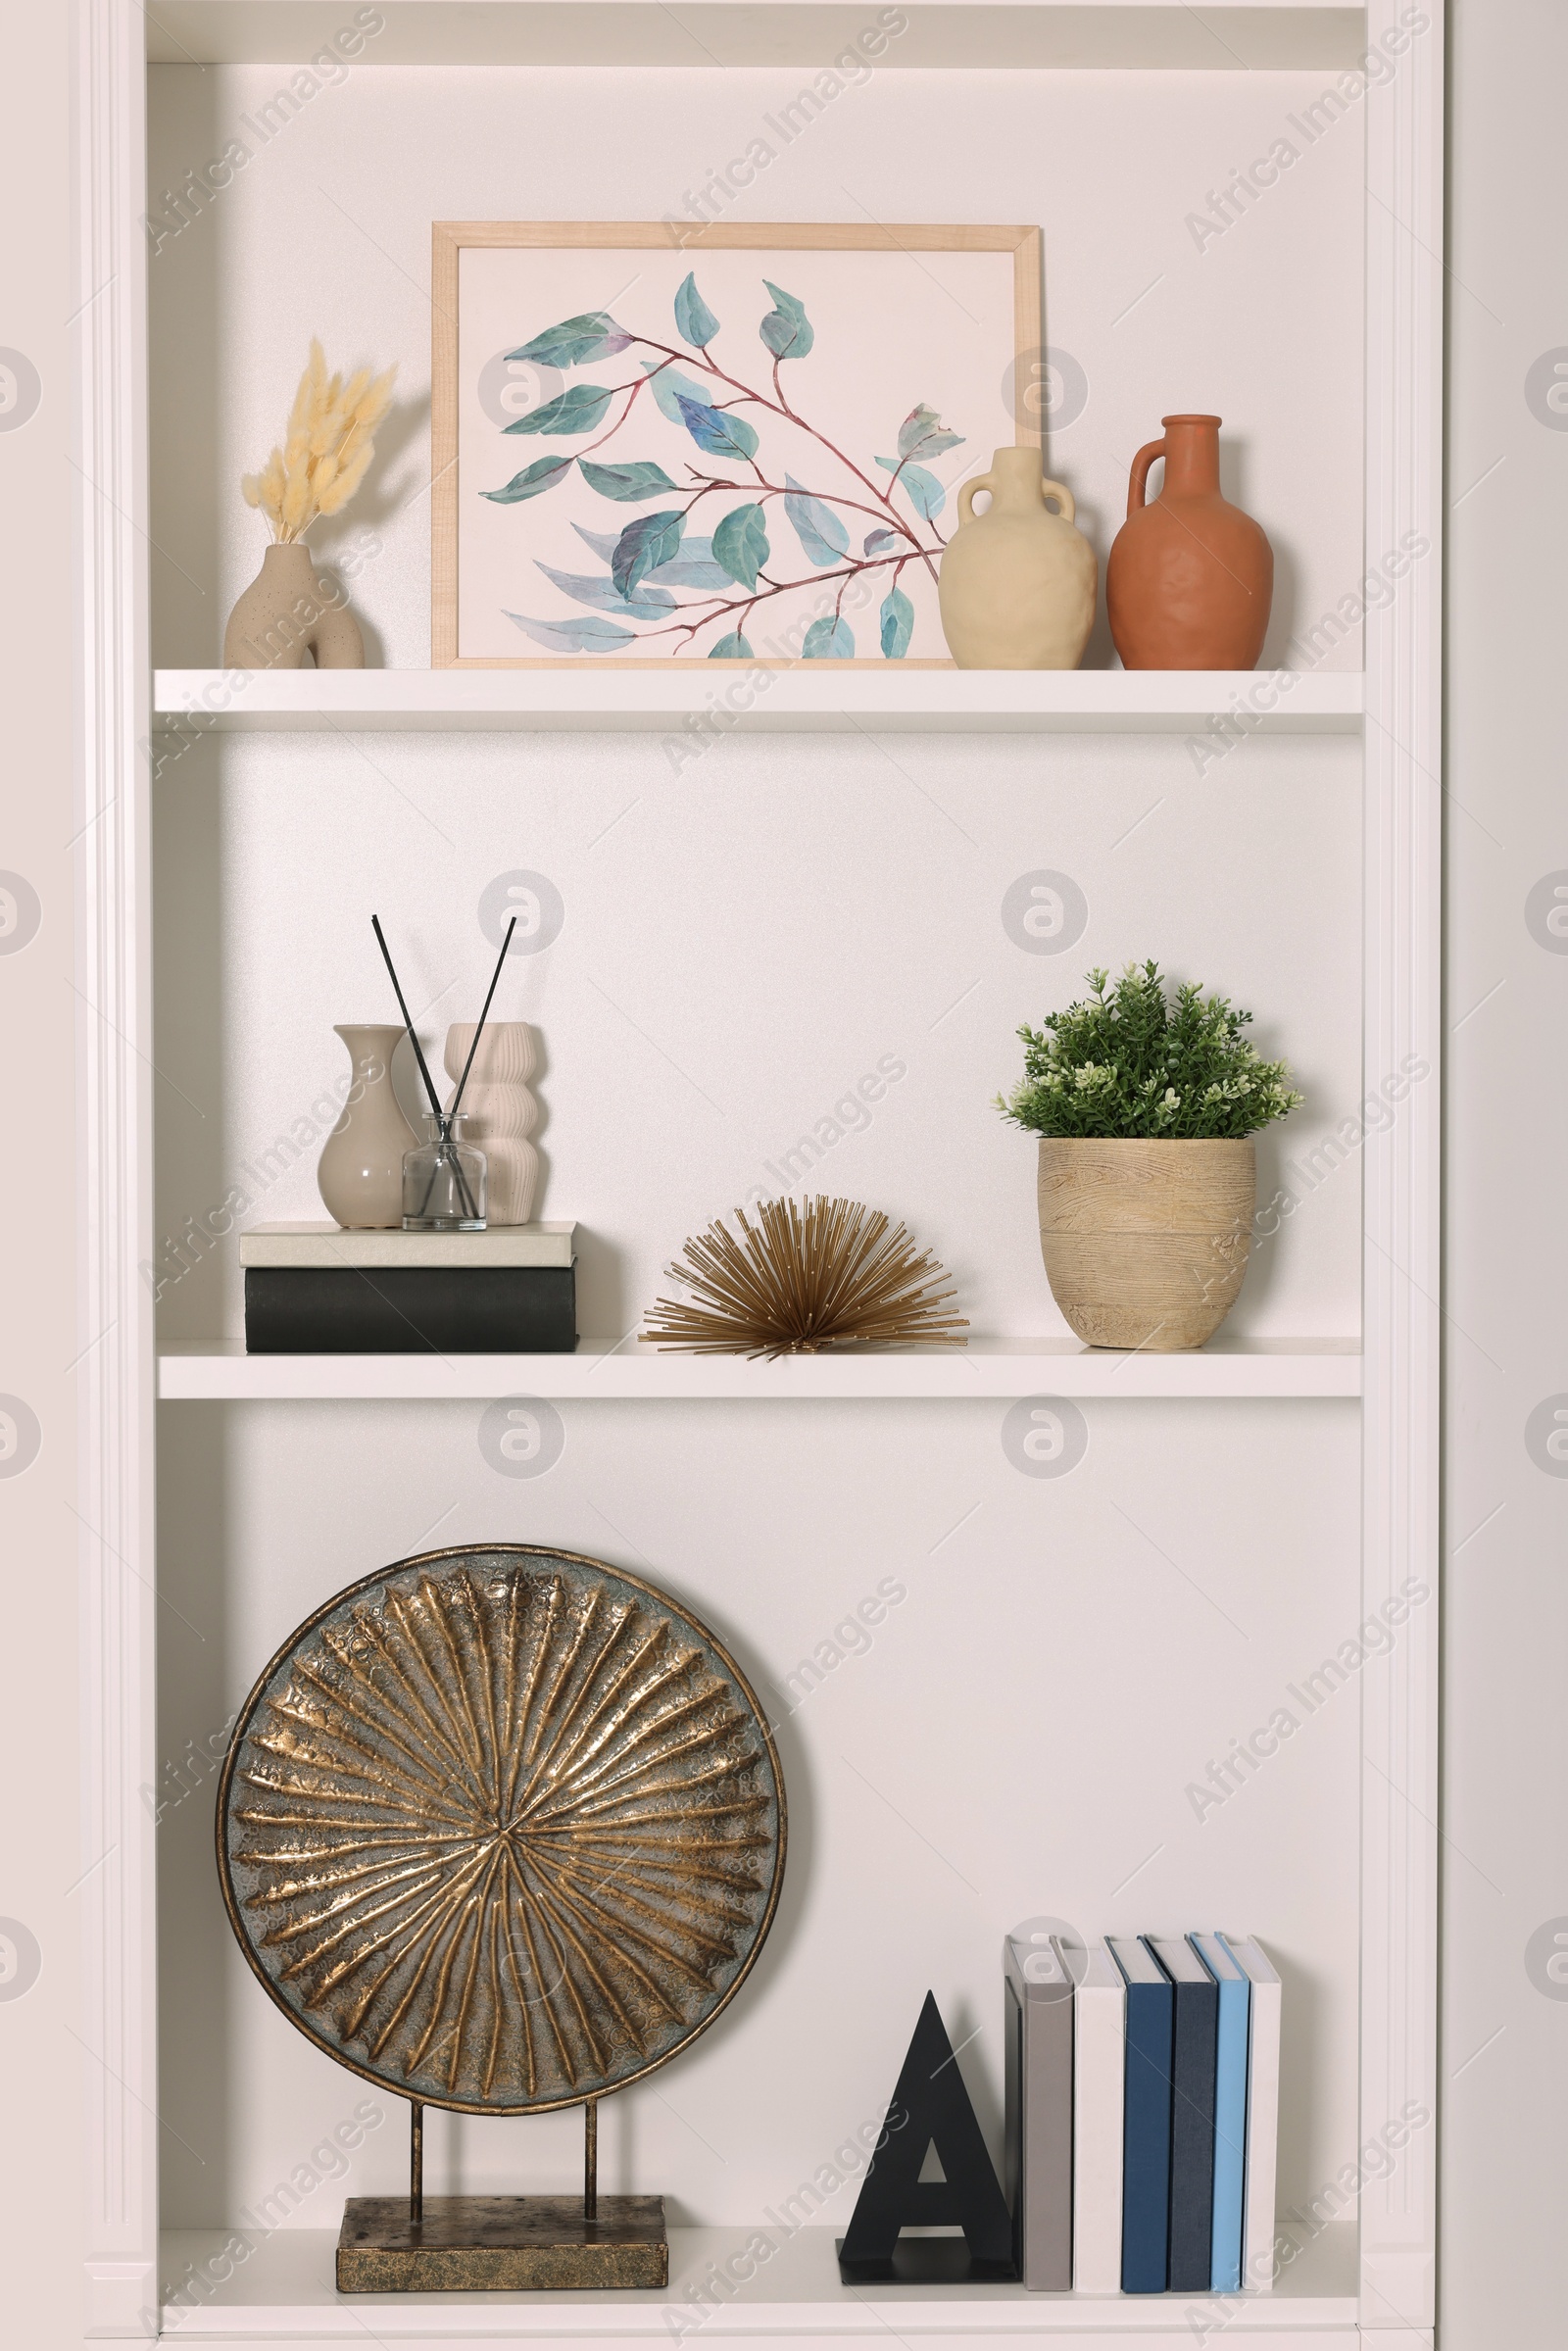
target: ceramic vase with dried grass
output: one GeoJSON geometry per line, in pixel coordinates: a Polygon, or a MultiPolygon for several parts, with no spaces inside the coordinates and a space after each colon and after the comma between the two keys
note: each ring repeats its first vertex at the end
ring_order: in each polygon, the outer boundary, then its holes
{"type": "Polygon", "coordinates": [[[320,342],[313,338],[282,447],[274,447],[264,468],[241,479],[245,501],[265,514],[274,534],[259,574],[234,606],[225,630],[223,660],[229,669],[300,668],[308,652],[318,668],[364,666],[364,637],[340,588],[318,576],[303,536],[318,517],[339,514],[358,490],[374,453],[373,433],[389,410],[395,367],[376,377],[364,367],[347,379],[328,374],[320,342]]]}
{"type": "Polygon", "coordinates": [[[230,669],[300,668],[308,652],[318,669],[364,667],[364,637],[339,586],[317,572],[311,549],[299,543],[272,543],[265,552],[261,572],[236,601],[224,632],[223,664],[230,669]]]}

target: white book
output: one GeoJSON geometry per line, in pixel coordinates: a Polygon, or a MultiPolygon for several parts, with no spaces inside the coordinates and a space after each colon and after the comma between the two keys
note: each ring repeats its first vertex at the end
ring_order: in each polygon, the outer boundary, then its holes
{"type": "Polygon", "coordinates": [[[574,1221],[536,1222],[514,1226],[492,1225],[478,1232],[436,1233],[405,1232],[397,1229],[346,1230],[331,1222],[258,1224],[239,1235],[239,1260],[242,1267],[299,1270],[441,1268],[449,1270],[570,1266],[575,1257],[574,1221]]]}
{"type": "Polygon", "coordinates": [[[1122,2269],[1122,2195],[1126,1989],[1122,1976],[1104,1941],[1090,1941],[1085,1948],[1064,1943],[1061,1954],[1074,1983],[1073,2236],[1073,2289],[1081,2293],[1118,2293],[1122,2269]]]}
{"type": "Polygon", "coordinates": [[[1243,2290],[1266,2292],[1273,2286],[1282,1988],[1280,1979],[1254,1938],[1222,1934],[1218,1939],[1250,1981],[1249,2052],[1246,2170],[1243,2237],[1243,2290]]]}

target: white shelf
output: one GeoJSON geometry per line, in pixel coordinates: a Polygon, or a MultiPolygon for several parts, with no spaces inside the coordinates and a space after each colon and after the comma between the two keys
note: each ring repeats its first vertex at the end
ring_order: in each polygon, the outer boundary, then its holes
{"type": "Polygon", "coordinates": [[[159,1349],[159,1396],[162,1400],[491,1399],[511,1395],[565,1399],[713,1400],[945,1399],[1016,1398],[1033,1395],[1112,1398],[1354,1398],[1362,1393],[1360,1343],[1351,1339],[1233,1339],[1222,1337],[1195,1353],[1091,1351],[1074,1339],[979,1339],[960,1348],[888,1350],[761,1361],[664,1352],[636,1341],[584,1341],[574,1354],[419,1354],[247,1355],[240,1341],[163,1343],[159,1349]]]}
{"type": "MultiPolygon", "coordinates": [[[[832,2228],[806,2228],[781,2244],[779,2227],[761,2223],[778,2249],[750,2280],[717,2308],[688,2298],[711,2267],[740,2252],[756,2233],[746,2229],[669,2229],[671,2287],[660,2291],[339,2297],[333,2281],[334,2230],[274,2229],[199,2308],[164,2307],[164,2336],[197,2341],[351,2339],[362,2345],[395,2340],[426,2343],[603,2338],[699,2346],[706,2337],[873,2339],[885,2345],[919,2337],[1003,2336],[1012,2339],[1135,2336],[1145,2351],[1200,2341],[1194,2319],[1205,2320],[1228,2351],[1309,2331],[1314,2351],[1350,2351],[1355,2344],[1354,2229],[1334,2227],[1305,2246],[1269,2294],[1225,2297],[1040,2295],[1017,2284],[845,2288],[837,2274],[832,2228]],[[685,2335],[675,2332],[674,2318],[683,2311],[691,2323],[685,2335]]],[[[162,2240],[162,2277],[171,2282],[221,2250],[226,2230],[168,2232],[162,2240]]]]}
{"type": "MultiPolygon", "coordinates": [[[[790,65],[817,68],[876,20],[859,4],[801,5],[798,0],[695,0],[677,10],[654,0],[483,0],[483,5],[452,5],[452,0],[383,0],[384,28],[362,52],[361,62],[393,65],[498,65],[722,68],[790,65]]],[[[1207,0],[1200,10],[1177,0],[1111,0],[1102,5],[1040,5],[1031,0],[948,0],[946,5],[908,5],[909,25],[886,56],[902,68],[1166,68],[1213,71],[1351,67],[1365,44],[1363,9],[1274,0],[1207,0]]],[[[338,0],[164,0],[145,16],[148,58],[155,62],[304,64],[345,22],[338,0]]]]}
{"type": "Polygon", "coordinates": [[[763,672],[765,686],[749,687],[752,670],[691,661],[651,667],[316,671],[166,669],[155,672],[155,723],[172,730],[622,730],[693,731],[701,743],[735,730],[1188,732],[1216,715],[1244,708],[1251,732],[1357,732],[1363,711],[1363,676],[1358,672],[1122,671],[987,671],[816,662],[763,672]],[[1255,699],[1261,689],[1273,702],[1265,712],[1255,699]]]}

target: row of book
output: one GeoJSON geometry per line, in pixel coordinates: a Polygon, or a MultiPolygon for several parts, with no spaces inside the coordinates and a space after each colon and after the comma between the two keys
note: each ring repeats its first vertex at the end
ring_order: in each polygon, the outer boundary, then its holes
{"type": "Polygon", "coordinates": [[[576,1348],[575,1226],[573,1222],[537,1222],[471,1232],[431,1233],[344,1229],[324,1223],[262,1224],[240,1235],[239,1259],[244,1275],[246,1347],[249,1353],[465,1353],[571,1352],[576,1348]]]}
{"type": "Polygon", "coordinates": [[[1280,1980],[1255,1939],[1214,1932],[1182,1935],[1110,1936],[1078,1944],[1056,1935],[1005,1943],[1007,2184],[1019,2276],[1032,2290],[1090,2293],[1230,2292],[1267,2288],[1272,2280],[1281,2006],[1280,1980]]]}

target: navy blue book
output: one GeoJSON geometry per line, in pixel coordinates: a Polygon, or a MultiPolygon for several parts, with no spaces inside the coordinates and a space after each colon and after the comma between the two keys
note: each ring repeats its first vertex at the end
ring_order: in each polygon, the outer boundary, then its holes
{"type": "Polygon", "coordinates": [[[1167,2283],[1170,2207],[1174,1994],[1170,1980],[1140,1938],[1105,1937],[1127,1985],[1121,2287],[1125,2293],[1163,2293],[1167,2283]]]}
{"type": "Polygon", "coordinates": [[[1172,1984],[1174,2001],[1168,2288],[1176,2292],[1210,2291],[1212,2259],[1215,2101],[1219,1992],[1217,1984],[1185,1937],[1146,1937],[1146,1941],[1172,1984]]]}

